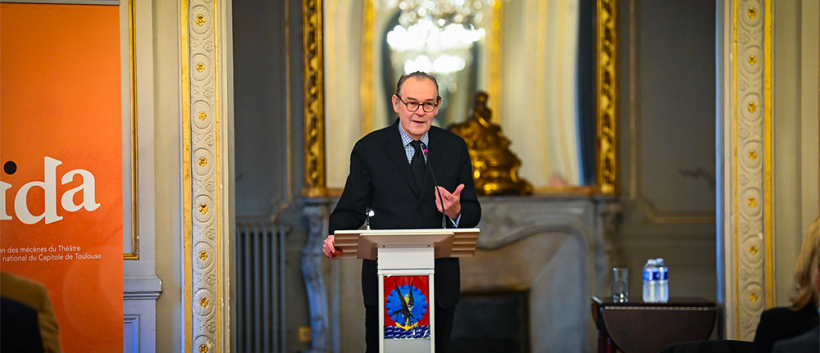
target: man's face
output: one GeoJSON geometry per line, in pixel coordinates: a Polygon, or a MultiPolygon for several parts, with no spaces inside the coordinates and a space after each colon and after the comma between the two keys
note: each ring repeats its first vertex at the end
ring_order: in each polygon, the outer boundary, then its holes
{"type": "Polygon", "coordinates": [[[419,79],[410,76],[403,84],[399,93],[400,99],[395,94],[392,98],[393,107],[395,112],[399,114],[401,128],[405,131],[406,134],[415,140],[419,140],[430,128],[434,117],[438,114],[439,108],[438,96],[435,84],[430,80],[425,78],[419,79]],[[420,103],[419,108],[414,112],[410,112],[407,108],[405,103],[412,103],[410,102],[420,103]],[[437,105],[432,112],[425,112],[421,105],[425,103],[432,103],[437,105]]]}

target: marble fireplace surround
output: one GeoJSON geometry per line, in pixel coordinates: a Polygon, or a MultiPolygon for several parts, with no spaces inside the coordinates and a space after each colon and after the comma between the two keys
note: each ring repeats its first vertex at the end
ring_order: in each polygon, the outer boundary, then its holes
{"type": "MultiPolygon", "coordinates": [[[[617,262],[617,221],[620,214],[620,207],[615,197],[580,195],[538,195],[525,197],[515,196],[480,197],[482,208],[481,232],[475,257],[461,259],[462,291],[485,292],[516,290],[529,290],[530,347],[533,352],[591,352],[597,337],[589,310],[590,296],[610,293],[606,283],[612,263],[617,262]]],[[[364,350],[364,317],[360,285],[360,260],[330,261],[321,254],[321,243],[325,236],[328,211],[336,204],[334,199],[308,199],[303,205],[303,211],[310,228],[309,240],[303,252],[302,267],[307,288],[311,317],[312,342],[311,352],[337,352],[364,350]]]]}

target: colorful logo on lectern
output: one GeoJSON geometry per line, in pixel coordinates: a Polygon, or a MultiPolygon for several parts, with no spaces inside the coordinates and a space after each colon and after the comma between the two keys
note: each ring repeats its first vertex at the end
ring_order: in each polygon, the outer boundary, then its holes
{"type": "Polygon", "coordinates": [[[417,277],[399,277],[399,279],[394,277],[392,282],[386,278],[385,283],[386,288],[394,287],[387,296],[385,301],[386,305],[386,313],[390,320],[385,320],[385,338],[424,338],[429,336],[428,301],[425,292],[427,288],[423,285],[420,287],[415,285],[415,281],[417,277]],[[410,284],[400,284],[400,282],[406,282],[409,278],[410,284]],[[391,320],[394,325],[390,325],[391,320]]]}

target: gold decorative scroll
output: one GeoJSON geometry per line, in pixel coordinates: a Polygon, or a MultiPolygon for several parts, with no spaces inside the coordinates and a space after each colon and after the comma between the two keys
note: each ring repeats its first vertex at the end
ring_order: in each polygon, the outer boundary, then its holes
{"type": "Polygon", "coordinates": [[[598,152],[597,157],[597,184],[600,192],[606,194],[618,193],[617,151],[616,78],[616,10],[617,0],[597,0],[597,26],[596,51],[597,73],[596,77],[597,101],[596,111],[598,152]]]}
{"type": "Polygon", "coordinates": [[[302,15],[304,61],[304,148],[305,152],[303,196],[308,197],[321,197],[327,195],[326,182],[324,120],[323,42],[322,35],[323,26],[322,17],[322,0],[303,0],[302,15]]]}

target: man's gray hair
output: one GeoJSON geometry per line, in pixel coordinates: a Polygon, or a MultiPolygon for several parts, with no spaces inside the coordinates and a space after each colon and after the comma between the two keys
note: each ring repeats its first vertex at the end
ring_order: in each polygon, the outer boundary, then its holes
{"type": "Polygon", "coordinates": [[[418,71],[411,73],[402,75],[398,81],[396,90],[395,95],[400,96],[399,94],[404,83],[408,78],[414,78],[420,80],[427,79],[431,80],[434,84],[436,88],[437,99],[441,99],[439,92],[439,87],[437,81],[435,77],[427,73],[418,71]]]}

